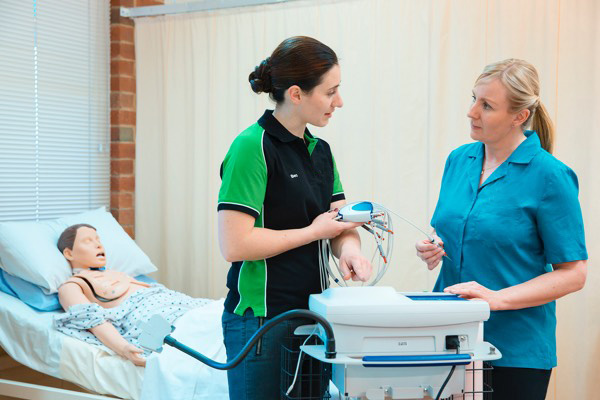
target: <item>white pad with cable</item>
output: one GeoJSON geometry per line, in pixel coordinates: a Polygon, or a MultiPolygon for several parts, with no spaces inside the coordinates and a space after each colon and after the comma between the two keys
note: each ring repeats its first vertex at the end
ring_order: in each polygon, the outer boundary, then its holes
{"type": "Polygon", "coordinates": [[[138,339],[139,344],[144,348],[154,352],[162,352],[162,345],[166,336],[172,333],[175,328],[169,324],[167,320],[158,314],[154,314],[147,322],[138,321],[138,327],[142,332],[138,339]]]}
{"type": "MultiPolygon", "coordinates": [[[[164,346],[162,353],[151,354],[148,358],[144,379],[141,400],[185,399],[190,400],[228,400],[227,371],[214,369],[171,346],[164,346]]],[[[174,322],[175,330],[172,334],[173,338],[196,350],[207,357],[221,363],[226,361],[226,353],[223,338],[221,321],[224,299],[211,301],[208,305],[190,310],[174,322]]]]}

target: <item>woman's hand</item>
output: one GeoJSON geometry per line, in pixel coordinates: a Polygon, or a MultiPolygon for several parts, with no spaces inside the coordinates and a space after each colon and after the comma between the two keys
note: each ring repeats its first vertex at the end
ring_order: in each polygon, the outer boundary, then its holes
{"type": "Polygon", "coordinates": [[[143,350],[142,350],[131,344],[126,342],[118,349],[117,353],[121,356],[129,360],[137,366],[146,367],[146,362],[145,358],[141,357],[140,354],[143,354],[143,350]]]}
{"type": "Polygon", "coordinates": [[[316,217],[309,227],[311,230],[316,240],[323,239],[332,239],[338,236],[345,231],[356,228],[362,225],[362,223],[347,222],[343,222],[335,220],[336,219],[338,208],[328,211],[316,217]]]}
{"type": "Polygon", "coordinates": [[[449,293],[456,294],[463,298],[471,300],[472,299],[478,299],[486,301],[489,305],[492,311],[504,310],[503,299],[501,291],[495,291],[487,288],[474,281],[470,281],[450,286],[444,289],[444,292],[449,293]]]}
{"type": "Polygon", "coordinates": [[[429,270],[433,270],[439,263],[442,258],[446,253],[443,247],[443,242],[436,234],[431,234],[435,241],[441,245],[439,246],[426,239],[424,240],[418,241],[415,245],[418,257],[426,263],[429,270]]]}
{"type": "Polygon", "coordinates": [[[366,282],[370,279],[372,271],[372,265],[361,253],[360,249],[349,248],[350,249],[343,249],[339,259],[339,265],[342,272],[344,280],[349,280],[366,282]]]}

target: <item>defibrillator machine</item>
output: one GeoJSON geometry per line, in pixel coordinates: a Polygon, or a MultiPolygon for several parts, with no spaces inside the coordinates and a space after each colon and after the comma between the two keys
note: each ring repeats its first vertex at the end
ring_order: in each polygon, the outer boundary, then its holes
{"type": "MultiPolygon", "coordinates": [[[[400,293],[389,287],[349,287],[328,289],[322,293],[310,296],[309,308],[326,319],[332,327],[336,344],[336,358],[326,358],[323,345],[309,345],[301,347],[303,351],[320,361],[332,364],[332,381],[344,398],[377,400],[400,399],[446,398],[453,394],[462,393],[465,385],[465,366],[476,360],[494,360],[500,358],[500,352],[489,343],[483,341],[483,322],[489,318],[490,312],[488,304],[482,301],[468,301],[451,294],[435,293],[400,293]]],[[[322,338],[326,340],[324,332],[320,327],[322,338]]]]}

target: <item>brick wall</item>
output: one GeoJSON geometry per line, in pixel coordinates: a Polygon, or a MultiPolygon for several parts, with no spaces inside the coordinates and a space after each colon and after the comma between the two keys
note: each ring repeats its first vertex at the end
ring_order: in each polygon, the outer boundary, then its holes
{"type": "Polygon", "coordinates": [[[111,188],[110,211],[130,236],[134,239],[135,220],[134,216],[135,184],[135,148],[136,126],[136,87],[135,64],[134,25],[133,19],[120,17],[120,7],[137,7],[163,4],[163,0],[111,0],[111,25],[110,29],[111,39],[111,92],[110,96],[111,112],[111,188]]]}

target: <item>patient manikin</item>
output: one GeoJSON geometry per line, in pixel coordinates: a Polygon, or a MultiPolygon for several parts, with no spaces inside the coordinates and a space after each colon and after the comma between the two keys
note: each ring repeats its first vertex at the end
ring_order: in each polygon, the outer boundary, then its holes
{"type": "Polygon", "coordinates": [[[106,264],[105,250],[94,227],[86,224],[78,224],[68,228],[62,233],[58,243],[59,249],[71,265],[74,275],[58,289],[59,300],[66,313],[55,319],[55,325],[59,331],[79,338],[87,342],[99,344],[98,340],[111,350],[139,366],[145,366],[144,351],[137,346],[137,339],[141,333],[138,327],[139,322],[147,321],[151,315],[159,313],[171,323],[190,309],[206,305],[210,300],[193,298],[178,292],[172,291],[159,284],[148,284],[138,281],[124,273],[104,268],[106,264]]]}

